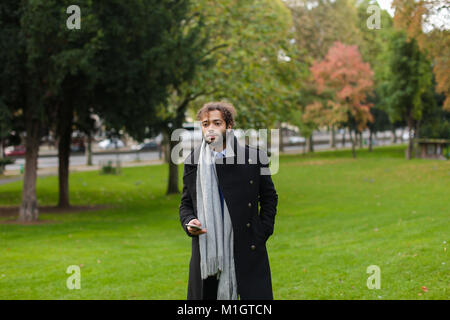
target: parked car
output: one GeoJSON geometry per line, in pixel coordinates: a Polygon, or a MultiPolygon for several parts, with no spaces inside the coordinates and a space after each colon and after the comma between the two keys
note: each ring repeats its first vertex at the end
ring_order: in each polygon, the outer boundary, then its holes
{"type": "MultiPolygon", "coordinates": [[[[402,136],[402,140],[406,141],[409,140],[409,131],[405,131],[402,136]]],[[[414,138],[414,131],[412,133],[414,138]]]]}
{"type": "Polygon", "coordinates": [[[288,143],[291,144],[303,143],[305,142],[305,138],[304,137],[296,136],[291,136],[289,137],[288,138],[288,143]]]}
{"type": "Polygon", "coordinates": [[[26,147],[23,145],[20,145],[16,146],[9,146],[5,148],[5,156],[24,156],[26,152],[26,147]]]}
{"type": "Polygon", "coordinates": [[[124,143],[119,139],[106,139],[99,142],[98,145],[101,149],[106,149],[104,150],[111,149],[115,149],[122,148],[124,147],[124,143]]]}
{"type": "Polygon", "coordinates": [[[85,151],[85,147],[84,140],[83,138],[78,138],[72,138],[71,148],[71,152],[83,152],[85,151]]]}

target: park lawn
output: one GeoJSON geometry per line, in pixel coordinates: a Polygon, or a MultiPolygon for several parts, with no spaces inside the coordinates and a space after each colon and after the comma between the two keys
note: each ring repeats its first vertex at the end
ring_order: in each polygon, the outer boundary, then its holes
{"type": "MultiPolygon", "coordinates": [[[[272,178],[280,198],[274,233],[267,242],[275,299],[448,299],[450,278],[448,252],[450,229],[450,162],[435,160],[404,160],[404,146],[376,147],[373,152],[357,149],[358,159],[352,159],[350,150],[318,152],[305,155],[282,155],[279,170],[272,178]],[[367,266],[377,265],[381,272],[381,289],[368,289],[367,266]]],[[[166,164],[142,167],[124,168],[121,176],[103,176],[95,172],[70,173],[70,195],[72,205],[93,204],[114,204],[114,208],[76,213],[56,214],[41,212],[40,219],[54,221],[46,224],[26,225],[0,224],[0,299],[186,299],[191,240],[181,228],[178,216],[180,195],[165,195],[167,172],[166,164]],[[71,265],[81,265],[81,290],[70,290],[66,288],[67,268],[71,265]]],[[[57,200],[57,176],[38,178],[37,191],[39,205],[54,205],[57,200]]],[[[0,205],[16,205],[20,204],[22,181],[0,185],[0,205]]],[[[182,166],[180,166],[180,190],[182,185],[182,166]]],[[[3,221],[12,218],[0,217],[3,221]]]]}

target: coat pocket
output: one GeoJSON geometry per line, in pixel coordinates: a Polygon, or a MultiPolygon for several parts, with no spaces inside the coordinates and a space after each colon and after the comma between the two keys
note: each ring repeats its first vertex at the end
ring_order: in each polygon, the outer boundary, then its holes
{"type": "Polygon", "coordinates": [[[253,215],[253,228],[256,239],[261,243],[265,244],[267,240],[266,234],[261,221],[258,215],[253,215]]]}

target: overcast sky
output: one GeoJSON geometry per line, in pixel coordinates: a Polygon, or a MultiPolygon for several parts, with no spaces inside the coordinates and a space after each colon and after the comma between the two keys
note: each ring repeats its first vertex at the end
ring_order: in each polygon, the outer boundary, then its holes
{"type": "MultiPolygon", "coordinates": [[[[426,25],[424,26],[424,30],[425,32],[432,29],[433,28],[445,29],[450,30],[450,10],[448,9],[443,9],[445,10],[441,10],[438,14],[432,15],[430,19],[431,23],[431,25],[426,25]]],[[[395,11],[391,8],[392,0],[377,0],[379,5],[382,9],[387,10],[391,16],[393,16],[395,11]]]]}

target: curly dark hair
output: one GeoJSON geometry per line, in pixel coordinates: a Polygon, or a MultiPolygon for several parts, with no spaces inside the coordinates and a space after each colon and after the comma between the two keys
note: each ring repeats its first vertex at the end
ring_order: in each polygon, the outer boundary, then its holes
{"type": "Polygon", "coordinates": [[[236,114],[236,111],[234,106],[230,103],[223,101],[212,101],[214,102],[209,102],[205,104],[198,110],[197,115],[197,120],[200,120],[204,113],[211,111],[216,110],[220,111],[225,122],[227,129],[230,124],[232,128],[233,127],[235,123],[234,118],[236,114]]]}

